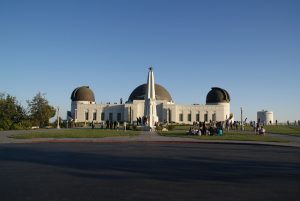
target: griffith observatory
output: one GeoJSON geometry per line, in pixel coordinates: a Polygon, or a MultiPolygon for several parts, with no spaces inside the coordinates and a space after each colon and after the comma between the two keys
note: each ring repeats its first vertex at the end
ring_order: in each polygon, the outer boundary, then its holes
{"type": "Polygon", "coordinates": [[[218,122],[225,121],[233,116],[230,111],[230,95],[226,90],[218,87],[213,87],[208,93],[206,97],[206,103],[202,105],[194,104],[176,104],[167,89],[160,85],[155,83],[153,70],[150,66],[147,78],[147,82],[136,87],[129,96],[128,100],[124,104],[121,100],[119,104],[102,104],[96,103],[94,92],[92,90],[89,86],[82,86],[74,89],[71,95],[71,111],[68,111],[68,119],[77,123],[83,122],[86,123],[100,123],[108,120],[121,122],[136,123],[138,119],[145,118],[148,126],[152,127],[157,122],[169,123],[192,124],[195,122],[218,122]]]}

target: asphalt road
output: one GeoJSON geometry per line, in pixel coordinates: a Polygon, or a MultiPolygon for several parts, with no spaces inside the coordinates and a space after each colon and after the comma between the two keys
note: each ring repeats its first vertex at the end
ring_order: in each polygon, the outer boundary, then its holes
{"type": "Polygon", "coordinates": [[[300,194],[300,148],[288,147],[257,145],[218,144],[202,143],[198,144],[188,143],[176,143],[133,142],[129,143],[44,143],[22,144],[0,144],[0,201],[48,201],[121,200],[134,200],[138,201],[145,200],[153,201],[166,200],[170,201],[183,200],[265,200],[299,200],[300,194]]]}

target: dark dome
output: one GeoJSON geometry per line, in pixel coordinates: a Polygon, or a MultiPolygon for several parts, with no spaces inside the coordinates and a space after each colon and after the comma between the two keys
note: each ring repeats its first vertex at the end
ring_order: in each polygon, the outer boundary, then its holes
{"type": "MultiPolygon", "coordinates": [[[[128,102],[132,102],[134,100],[144,100],[144,99],[146,92],[147,84],[142,84],[133,90],[129,97],[128,102]]],[[[164,100],[170,102],[172,101],[172,98],[168,91],[165,88],[158,84],[155,84],[155,88],[156,100],[164,100]]]]}
{"type": "Polygon", "coordinates": [[[206,104],[224,103],[229,103],[230,101],[230,96],[228,92],[224,89],[216,87],[213,87],[209,93],[207,95],[206,100],[206,104]]]}
{"type": "Polygon", "coordinates": [[[90,86],[81,86],[83,87],[79,87],[74,90],[71,95],[71,100],[74,101],[86,101],[95,102],[95,97],[93,91],[88,87],[90,86]]]}

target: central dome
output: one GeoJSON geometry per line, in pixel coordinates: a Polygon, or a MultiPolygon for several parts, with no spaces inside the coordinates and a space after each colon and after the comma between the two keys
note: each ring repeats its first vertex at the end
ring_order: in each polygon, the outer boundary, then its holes
{"type": "MultiPolygon", "coordinates": [[[[132,93],[131,93],[129,97],[128,102],[133,102],[133,100],[144,100],[146,93],[147,88],[147,84],[142,84],[134,89],[132,93]]],[[[156,100],[161,100],[171,102],[172,100],[172,98],[169,92],[162,86],[158,84],[155,84],[155,88],[156,100]]]]}

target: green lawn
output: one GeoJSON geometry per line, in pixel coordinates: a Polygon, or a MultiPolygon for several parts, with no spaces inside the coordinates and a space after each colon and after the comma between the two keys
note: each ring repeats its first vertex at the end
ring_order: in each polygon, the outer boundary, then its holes
{"type": "Polygon", "coordinates": [[[34,131],[30,133],[13,135],[9,137],[16,139],[23,139],[44,138],[99,138],[107,137],[128,136],[134,136],[140,134],[140,132],[138,131],[121,131],[114,130],[86,129],[79,129],[67,130],[61,129],[63,130],[59,130],[39,131],[34,131]]]}
{"type": "MultiPolygon", "coordinates": [[[[11,138],[20,139],[46,138],[98,138],[120,136],[135,136],[141,133],[140,131],[134,131],[128,130],[125,132],[122,130],[116,131],[118,130],[94,129],[72,129],[68,130],[62,129],[61,130],[51,129],[52,130],[34,131],[29,133],[19,134],[11,136],[11,138]]],[[[186,133],[190,126],[176,126],[175,130],[166,132],[160,132],[159,134],[162,136],[180,137],[201,139],[204,140],[226,140],[249,141],[276,142],[289,142],[286,140],[278,137],[264,136],[252,134],[241,133],[237,131],[229,132],[225,132],[224,136],[187,136],[186,133]]],[[[298,136],[300,137],[300,127],[286,126],[266,126],[267,133],[274,133],[298,136]]],[[[251,130],[251,128],[246,127],[246,130],[251,130]]]]}
{"type": "Polygon", "coordinates": [[[186,135],[186,133],[181,130],[173,130],[175,131],[162,132],[158,133],[162,136],[177,137],[179,137],[192,138],[204,140],[227,140],[246,141],[252,141],[271,142],[285,142],[283,143],[289,142],[288,140],[280,138],[268,136],[264,136],[252,134],[243,134],[234,132],[230,133],[226,133],[222,136],[192,136],[186,135]]]}
{"type": "Polygon", "coordinates": [[[284,134],[289,135],[296,136],[300,137],[300,127],[298,126],[275,126],[271,125],[273,126],[265,126],[267,132],[269,133],[284,134]]]}
{"type": "MultiPolygon", "coordinates": [[[[265,128],[267,133],[281,134],[285,135],[289,135],[296,136],[300,137],[300,127],[298,126],[289,126],[277,125],[279,126],[273,125],[268,125],[263,127],[265,128]]],[[[247,131],[253,131],[253,128],[249,126],[246,126],[245,129],[247,131]]]]}

